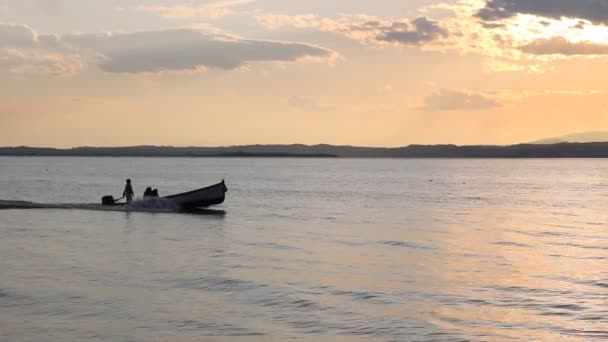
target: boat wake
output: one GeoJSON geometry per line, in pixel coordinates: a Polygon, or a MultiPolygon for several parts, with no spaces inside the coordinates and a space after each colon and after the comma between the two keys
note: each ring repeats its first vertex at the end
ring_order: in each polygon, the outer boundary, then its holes
{"type": "Polygon", "coordinates": [[[84,203],[40,203],[24,201],[0,200],[0,210],[15,209],[52,209],[75,210],[106,211],[115,212],[138,212],[161,213],[186,213],[206,215],[224,215],[226,211],[198,208],[184,210],[180,209],[179,205],[169,199],[163,198],[154,198],[156,199],[137,200],[127,205],[110,205],[110,206],[93,203],[88,204],[84,203]]]}

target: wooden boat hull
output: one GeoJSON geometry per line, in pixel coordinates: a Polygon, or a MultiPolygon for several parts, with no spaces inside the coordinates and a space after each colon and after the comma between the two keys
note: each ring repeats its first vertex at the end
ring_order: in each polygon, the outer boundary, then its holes
{"type": "Polygon", "coordinates": [[[178,209],[170,207],[161,207],[142,205],[135,205],[133,206],[124,204],[108,205],[93,203],[89,204],[83,203],[78,203],[74,204],[64,203],[50,204],[21,201],[12,201],[0,200],[0,210],[15,209],[31,210],[34,209],[48,209],[71,210],[103,211],[112,212],[136,212],[159,213],[186,213],[196,215],[222,216],[226,214],[224,210],[217,210],[204,208],[178,209]]]}
{"type": "Polygon", "coordinates": [[[181,209],[185,210],[197,208],[204,208],[223,203],[225,199],[225,194],[228,190],[223,179],[220,183],[193,191],[167,196],[162,198],[171,200],[175,204],[181,209]]]}

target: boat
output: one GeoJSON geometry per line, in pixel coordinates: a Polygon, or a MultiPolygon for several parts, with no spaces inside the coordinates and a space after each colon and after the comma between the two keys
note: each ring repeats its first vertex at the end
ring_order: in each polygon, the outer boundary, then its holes
{"type": "Polygon", "coordinates": [[[129,203],[119,203],[112,195],[102,197],[102,203],[39,203],[23,201],[0,200],[0,210],[5,209],[72,209],[89,210],[135,212],[185,212],[194,214],[209,215],[224,215],[225,211],[207,209],[205,208],[223,203],[225,199],[225,194],[228,190],[224,180],[219,183],[196,190],[163,197],[157,197],[135,200],[129,203]]]}
{"type": "Polygon", "coordinates": [[[225,194],[228,190],[224,180],[220,183],[196,190],[188,192],[176,194],[160,198],[169,200],[183,210],[208,207],[223,203],[225,199],[225,194]]]}
{"type": "Polygon", "coordinates": [[[189,210],[197,208],[204,208],[223,203],[225,199],[225,194],[228,189],[223,179],[220,183],[192,191],[181,193],[163,197],[152,197],[141,200],[135,200],[129,203],[120,203],[111,196],[104,196],[102,199],[102,206],[113,207],[121,206],[133,209],[160,209],[183,210],[189,210]]]}

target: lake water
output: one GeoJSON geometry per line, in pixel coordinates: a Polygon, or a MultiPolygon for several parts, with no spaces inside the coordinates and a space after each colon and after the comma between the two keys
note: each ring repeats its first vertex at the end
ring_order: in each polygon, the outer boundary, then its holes
{"type": "Polygon", "coordinates": [[[219,207],[226,215],[104,212],[48,209],[0,210],[0,341],[408,341],[596,341],[608,339],[608,160],[395,160],[317,159],[61,158],[4,158],[0,159],[0,199],[55,203],[98,202],[102,195],[120,195],[126,177],[131,177],[138,195],[148,186],[157,187],[163,195],[194,189],[227,179],[227,201],[219,207]]]}

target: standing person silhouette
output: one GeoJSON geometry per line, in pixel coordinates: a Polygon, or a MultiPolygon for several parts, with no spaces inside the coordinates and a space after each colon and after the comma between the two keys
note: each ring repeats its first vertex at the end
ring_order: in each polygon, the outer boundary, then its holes
{"type": "Polygon", "coordinates": [[[131,181],[131,179],[127,179],[126,182],[125,188],[123,192],[123,196],[127,198],[126,199],[127,203],[130,203],[132,200],[134,196],[134,192],[132,188],[131,181]]]}

